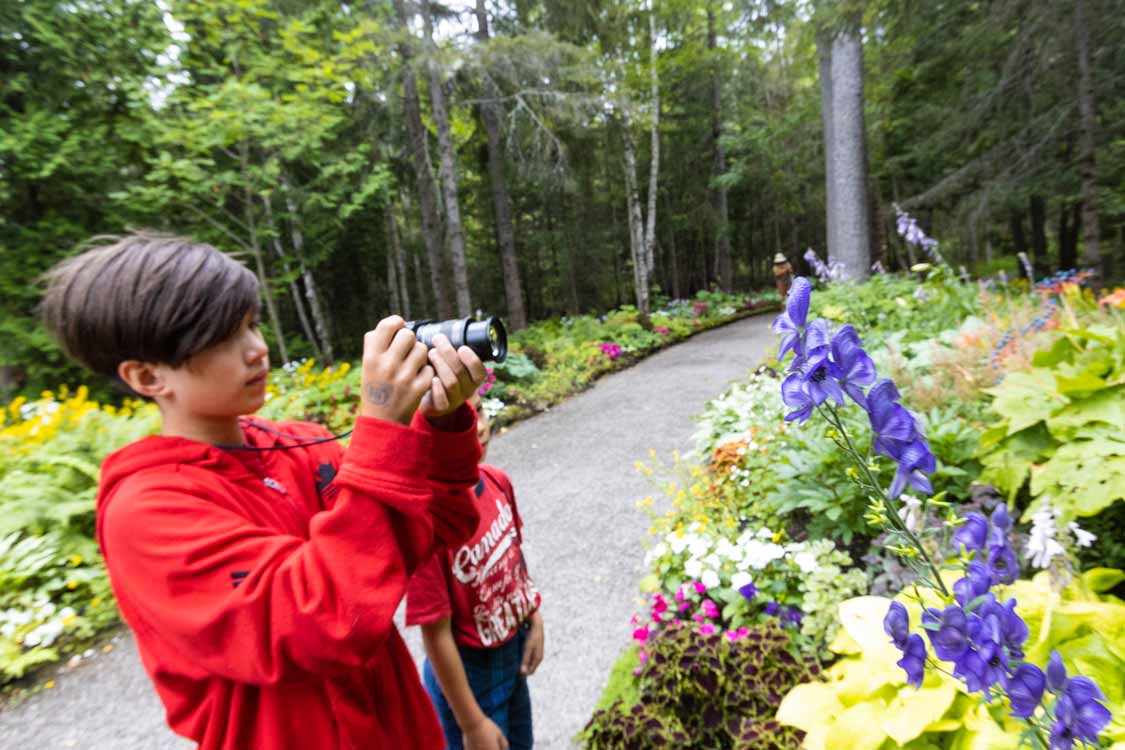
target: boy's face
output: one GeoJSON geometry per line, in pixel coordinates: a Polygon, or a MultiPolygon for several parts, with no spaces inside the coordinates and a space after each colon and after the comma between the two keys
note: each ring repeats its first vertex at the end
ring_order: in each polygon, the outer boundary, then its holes
{"type": "Polygon", "coordinates": [[[179,368],[157,365],[165,385],[163,398],[157,398],[165,412],[172,410],[179,420],[196,421],[222,420],[253,413],[264,404],[269,369],[268,348],[258,328],[258,313],[250,310],[233,334],[226,339],[194,355],[179,368]]]}

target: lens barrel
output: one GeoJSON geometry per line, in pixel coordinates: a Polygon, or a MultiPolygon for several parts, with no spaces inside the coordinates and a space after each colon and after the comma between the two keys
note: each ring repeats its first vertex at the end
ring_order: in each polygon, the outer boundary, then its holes
{"type": "Polygon", "coordinates": [[[471,318],[455,319],[443,321],[409,321],[406,325],[415,335],[418,341],[432,349],[434,337],[438,334],[444,334],[455,349],[463,345],[472,349],[482,361],[503,362],[507,354],[507,341],[506,330],[500,318],[490,317],[480,321],[475,321],[471,318]]]}

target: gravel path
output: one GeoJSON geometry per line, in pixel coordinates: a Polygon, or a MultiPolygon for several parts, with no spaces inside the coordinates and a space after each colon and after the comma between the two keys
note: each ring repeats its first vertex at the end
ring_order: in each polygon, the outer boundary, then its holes
{"type": "MultiPolygon", "coordinates": [[[[564,750],[589,718],[613,663],[630,638],[629,618],[637,608],[637,588],[643,572],[640,542],[647,532],[648,519],[633,503],[653,490],[631,467],[652,448],[664,458],[674,449],[684,448],[693,429],[690,417],[758,362],[769,338],[769,316],[758,316],[704,333],[599,381],[593,388],[542,414],[519,424],[493,440],[488,459],[511,475],[525,525],[525,547],[530,568],[544,597],[546,658],[531,683],[538,750],[564,750]]],[[[88,750],[187,750],[192,743],[171,734],[164,724],[163,712],[138,660],[131,634],[122,630],[112,641],[113,649],[59,675],[55,687],[0,713],[0,748],[76,748],[88,750]]],[[[417,629],[407,631],[407,640],[416,655],[420,650],[417,629]]]]}

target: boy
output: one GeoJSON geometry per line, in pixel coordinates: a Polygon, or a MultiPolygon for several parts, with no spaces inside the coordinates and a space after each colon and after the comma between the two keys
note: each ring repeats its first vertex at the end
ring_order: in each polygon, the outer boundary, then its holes
{"type": "Polygon", "coordinates": [[[464,403],[486,376],[480,360],[466,347],[454,352],[447,339],[428,352],[396,316],[384,319],[364,337],[359,411],[347,450],[324,428],[301,422],[274,423],[248,417],[264,404],[269,352],[258,327],[258,284],[252,272],[211,246],[163,235],[137,234],[83,253],[51,270],[42,309],[46,325],[70,355],[96,372],[118,379],[161,409],[162,433],[131,444],[108,457],[102,468],[97,507],[97,535],[121,612],[135,634],[142,661],[164,704],[170,728],[208,750],[434,749],[443,747],[442,731],[392,619],[410,575],[441,544],[457,544],[476,528],[478,517],[473,504],[479,451],[473,410],[464,403]]]}
{"type": "MultiPolygon", "coordinates": [[[[481,479],[474,491],[481,519],[475,533],[463,545],[443,550],[415,573],[408,586],[406,624],[421,625],[427,661],[424,667],[424,682],[441,718],[449,750],[528,750],[533,746],[531,708],[527,682],[543,658],[544,639],[539,594],[530,578],[520,546],[523,529],[510,480],[500,469],[481,464],[481,479]]],[[[483,459],[490,436],[489,423],[481,408],[478,394],[470,399],[478,414],[478,431],[483,459]]]]}

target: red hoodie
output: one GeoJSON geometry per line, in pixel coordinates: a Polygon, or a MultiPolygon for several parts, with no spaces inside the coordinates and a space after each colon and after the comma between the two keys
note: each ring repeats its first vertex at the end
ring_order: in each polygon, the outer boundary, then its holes
{"type": "MultiPolygon", "coordinates": [[[[165,706],[171,729],[199,743],[200,750],[428,750],[445,746],[441,729],[410,656],[392,620],[411,573],[441,544],[459,544],[475,530],[478,520],[473,494],[480,450],[470,409],[463,406],[458,432],[439,432],[418,416],[411,428],[360,416],[346,452],[336,440],[288,450],[230,452],[189,439],[155,436],[134,443],[109,456],[103,466],[97,504],[97,535],[121,612],[136,635],[141,658],[165,706]]],[[[244,420],[246,443],[260,447],[292,445],[330,434],[309,423],[244,420]],[[275,435],[267,429],[302,437],[303,441],[275,435]]]]}

